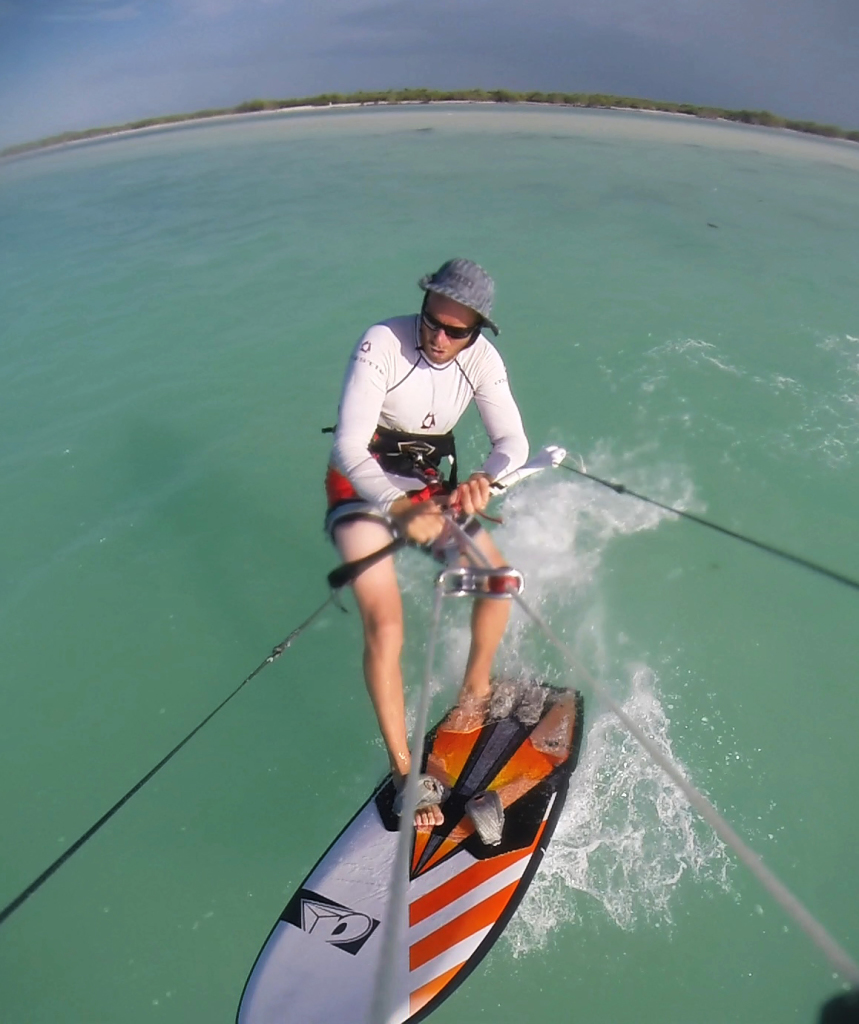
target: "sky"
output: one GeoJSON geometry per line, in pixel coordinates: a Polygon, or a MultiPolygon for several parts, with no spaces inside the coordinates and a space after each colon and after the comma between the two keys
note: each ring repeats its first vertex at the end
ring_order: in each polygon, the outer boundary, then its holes
{"type": "Polygon", "coordinates": [[[736,108],[767,109],[784,116],[859,128],[859,0],[0,0],[0,147],[61,132],[210,107],[227,107],[252,98],[283,98],[320,93],[423,86],[440,89],[476,87],[575,92],[599,92],[736,108]]]}

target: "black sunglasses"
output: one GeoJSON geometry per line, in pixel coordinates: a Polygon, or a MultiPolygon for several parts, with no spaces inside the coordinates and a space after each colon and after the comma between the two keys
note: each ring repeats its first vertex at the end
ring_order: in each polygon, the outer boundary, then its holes
{"type": "Polygon", "coordinates": [[[421,318],[424,324],[434,333],[443,332],[452,341],[464,340],[473,336],[480,332],[482,325],[482,321],[471,327],[456,327],[448,325],[438,320],[428,311],[424,305],[421,311],[421,318]]]}

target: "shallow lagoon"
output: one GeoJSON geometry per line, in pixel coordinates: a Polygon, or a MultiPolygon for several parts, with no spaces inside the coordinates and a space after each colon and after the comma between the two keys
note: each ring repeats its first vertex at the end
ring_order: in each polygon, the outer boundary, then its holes
{"type": "MultiPolygon", "coordinates": [[[[418,307],[417,276],[457,253],[480,260],[498,279],[500,342],[533,444],[564,443],[601,476],[858,576],[859,322],[856,295],[859,149],[852,145],[668,116],[451,106],[242,118],[71,147],[0,165],[2,347],[0,475],[5,501],[0,627],[4,653],[2,903],[13,897],[209,711],[324,597],[324,575],[335,561],[321,534],[322,474],[347,350],[369,322],[418,307]]],[[[526,484],[508,500],[499,537],[553,625],[674,756],[759,852],[848,948],[859,948],[855,911],[856,787],[855,592],[569,476],[526,484]]],[[[356,618],[333,612],[261,676],[0,930],[3,1020],[18,1022],[230,1021],[254,956],[290,893],[381,772],[383,760],[360,679],[356,618]]],[[[816,1004],[837,986],[825,964],[591,700],[583,760],[550,856],[507,936],[433,1021],[518,1021],[526,1011],[593,1021],[812,1021],[816,1004]]],[[[403,560],[410,630],[406,666],[415,693],[431,586],[426,564],[414,553],[403,560]]],[[[452,698],[463,657],[465,608],[449,607],[435,711],[452,698]]],[[[504,652],[505,665],[560,674],[561,666],[524,623],[516,623],[504,652]]],[[[473,415],[458,433],[465,463],[478,461],[484,440],[473,415]]]]}

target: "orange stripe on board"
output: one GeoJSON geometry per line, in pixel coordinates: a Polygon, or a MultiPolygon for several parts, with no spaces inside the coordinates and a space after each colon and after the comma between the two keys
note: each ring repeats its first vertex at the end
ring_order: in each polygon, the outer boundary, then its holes
{"type": "Polygon", "coordinates": [[[500,916],[519,884],[518,879],[414,944],[410,948],[410,970],[413,971],[446,951],[453,946],[479,931],[492,925],[500,916]]]}
{"type": "Polygon", "coordinates": [[[459,972],[466,961],[462,962],[411,993],[410,998],[410,1017],[418,1011],[446,986],[449,981],[459,972]]]}
{"type": "Polygon", "coordinates": [[[458,779],[475,745],[483,730],[478,728],[465,732],[449,731],[442,726],[437,733],[427,763],[428,771],[443,774],[448,785],[452,787],[458,779]]]}
{"type": "Polygon", "coordinates": [[[496,775],[489,788],[498,790],[514,781],[521,779],[529,780],[534,785],[550,774],[555,765],[543,752],[536,751],[528,738],[496,775]]]}
{"type": "MultiPolygon", "coordinates": [[[[417,845],[415,849],[416,854],[413,861],[412,870],[413,877],[423,874],[453,852],[467,836],[473,833],[474,829],[470,819],[463,819],[464,824],[471,827],[461,835],[458,833],[463,832],[462,823],[455,829],[450,836],[445,838],[436,850],[418,871],[419,856],[417,854],[417,845]]],[[[426,844],[421,845],[421,855],[426,844]]]]}
{"type": "Polygon", "coordinates": [[[529,848],[517,850],[478,862],[417,899],[409,906],[409,925],[413,926],[419,923],[518,861],[528,858],[535,848],[545,828],[545,821],[540,827],[534,842],[529,848]]]}
{"type": "Polygon", "coordinates": [[[413,875],[416,871],[419,863],[428,842],[432,834],[432,830],[416,830],[415,833],[412,858],[412,866],[411,868],[413,875]]]}

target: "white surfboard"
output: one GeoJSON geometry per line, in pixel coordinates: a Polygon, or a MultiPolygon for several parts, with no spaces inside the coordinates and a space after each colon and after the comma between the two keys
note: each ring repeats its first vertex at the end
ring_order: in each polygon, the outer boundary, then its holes
{"type": "MultiPolygon", "coordinates": [[[[414,834],[404,932],[408,938],[384,970],[392,972],[397,999],[389,1024],[421,1021],[465,979],[495,942],[518,905],[537,868],[557,822],[577,759],[582,733],[583,704],[579,693],[525,682],[507,685],[513,695],[503,716],[470,722],[454,709],[425,739],[423,769],[445,782],[451,792],[443,806],[445,824],[414,834]],[[498,793],[491,802],[503,808],[503,825],[497,846],[482,842],[466,810],[466,801],[481,793],[498,793]]],[[[394,788],[389,778],[382,783],[335,840],[288,903],[260,953],[247,982],[238,1011],[238,1024],[364,1024],[373,1001],[397,840],[398,819],[393,812],[394,788]]]]}

